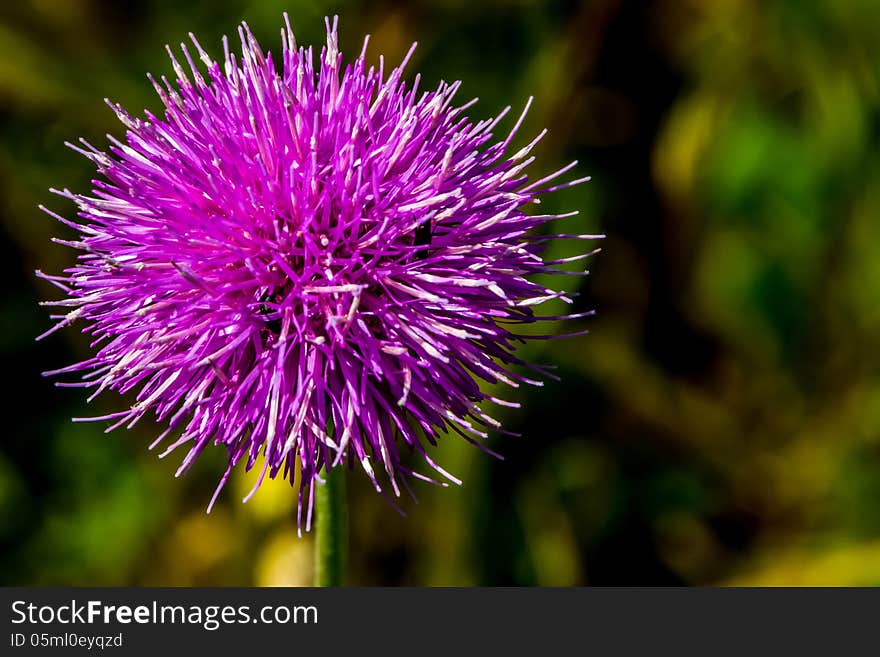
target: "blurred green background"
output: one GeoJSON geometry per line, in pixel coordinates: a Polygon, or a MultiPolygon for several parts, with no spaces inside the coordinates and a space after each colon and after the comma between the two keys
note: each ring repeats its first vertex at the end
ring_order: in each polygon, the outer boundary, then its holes
{"type": "Polygon", "coordinates": [[[342,51],[353,58],[370,32],[372,53],[397,62],[414,39],[420,43],[408,73],[422,72],[427,87],[447,78],[465,81],[460,100],[481,97],[470,115],[480,118],[537,97],[519,141],[549,126],[534,173],[547,173],[574,158],[593,181],[546,201],[555,210],[581,209],[561,230],[607,232],[575,309],[597,308],[589,336],[528,346],[528,358],[559,365],[563,382],[515,393],[524,409],[504,411],[503,420],[523,438],[494,437],[491,446],[507,457],[500,462],[451,437],[438,449],[437,459],[466,482],[462,488],[438,489],[417,483],[418,505],[404,499],[402,518],[357,476],[350,485],[352,532],[350,582],[358,585],[880,584],[880,38],[880,4],[876,0],[550,1],[335,2],[23,0],[0,8],[0,346],[4,374],[2,446],[0,450],[0,584],[188,585],[309,584],[311,537],[296,539],[290,487],[272,481],[247,505],[239,503],[252,478],[239,474],[210,516],[203,511],[223,467],[223,450],[210,451],[182,481],[172,478],[176,463],[146,451],[157,428],[146,425],[104,436],[101,424],[70,424],[70,416],[114,410],[123,402],[109,394],[86,410],[82,390],[58,389],[38,374],[86,356],[86,339],[70,328],[37,345],[32,339],[50,325],[37,301],[56,292],[31,274],[36,267],[55,274],[71,263],[75,254],[48,241],[65,230],[35,209],[39,202],[71,216],[74,207],[47,193],[51,185],[86,192],[92,173],[89,163],[61,145],[81,135],[103,146],[105,132],[123,132],[101,99],[108,96],[135,112],[160,108],[144,73],[172,74],[162,46],[182,41],[191,29],[216,57],[221,37],[246,18],[265,48],[278,50],[281,13],[288,10],[300,43],[321,43],[324,14],[340,13],[342,51]]]}

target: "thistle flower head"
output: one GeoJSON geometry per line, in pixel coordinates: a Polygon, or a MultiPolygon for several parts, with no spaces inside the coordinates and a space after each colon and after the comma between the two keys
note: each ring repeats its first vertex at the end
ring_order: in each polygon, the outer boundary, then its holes
{"type": "Polygon", "coordinates": [[[45,211],[78,232],[76,241],[57,240],[80,251],[76,264],[59,277],[37,273],[64,291],[67,298],[50,303],[65,310],[49,333],[78,319],[94,340],[92,358],[48,374],[84,373],[75,385],[136,395],[133,407],[99,418],[130,427],[151,412],[165,429],[152,446],[164,445],[163,456],[183,446],[188,450],[177,474],[186,471],[209,444],[225,446],[229,462],[217,492],[237,465],[260,469],[259,482],[280,475],[299,484],[298,516],[309,524],[315,483],[330,466],[360,467],[380,491],[389,486],[396,496],[408,476],[431,480],[404,465],[401,452],[413,451],[445,479],[458,482],[427,454],[440,432],[451,431],[473,442],[498,425],[478,404],[484,400],[505,403],[482,392],[477,381],[515,385],[528,379],[518,371],[523,364],[513,353],[517,325],[537,321],[533,306],[566,295],[533,282],[532,275],[557,270],[541,257],[543,238],[534,231],[557,216],[524,212],[543,194],[581,181],[554,185],[549,182],[573,165],[533,183],[524,175],[537,139],[513,153],[510,146],[522,118],[502,141],[491,140],[501,118],[472,122],[454,101],[459,82],[423,92],[403,79],[403,68],[368,67],[363,53],[345,68],[337,46],[336,21],[327,24],[327,41],[316,66],[311,48],[298,48],[286,16],[280,65],[260,48],[245,24],[240,27],[241,56],[235,56],[224,38],[224,60],[214,61],[192,36],[194,54],[183,44],[181,61],[170,52],[177,83],[150,78],[164,105],[164,113],[136,118],[108,101],[127,131],[104,152],[84,141],[70,146],[92,161],[100,173],[89,195],[58,191],[78,206],[78,221],[45,211]]]}

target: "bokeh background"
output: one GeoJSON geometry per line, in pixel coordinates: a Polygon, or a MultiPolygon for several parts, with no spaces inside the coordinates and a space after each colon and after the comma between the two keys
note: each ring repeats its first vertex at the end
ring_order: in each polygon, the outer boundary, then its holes
{"type": "Polygon", "coordinates": [[[38,373],[84,358],[87,341],[71,328],[37,344],[33,338],[49,326],[48,312],[36,303],[55,294],[32,270],[61,271],[75,254],[48,241],[65,230],[35,209],[39,202],[71,215],[74,207],[46,191],[51,185],[86,192],[92,172],[89,163],[61,145],[81,135],[101,145],[106,132],[122,132],[101,99],[108,96],[134,111],[160,108],[144,73],[172,74],[162,48],[194,31],[212,54],[220,55],[219,39],[245,17],[264,46],[276,51],[282,10],[289,11],[300,43],[321,43],[324,14],[340,13],[342,51],[354,56],[369,32],[372,52],[397,62],[414,39],[420,42],[409,72],[422,71],[427,87],[444,79],[463,79],[462,100],[481,97],[472,114],[481,118],[537,97],[520,142],[547,125],[552,131],[538,149],[538,174],[578,158],[576,173],[594,180],[547,201],[553,210],[581,210],[563,229],[608,233],[588,279],[566,278],[572,290],[581,285],[576,310],[597,308],[586,337],[529,345],[529,358],[558,365],[563,382],[515,393],[523,407],[502,417],[522,438],[493,437],[491,446],[507,458],[502,463],[451,437],[436,457],[466,482],[460,489],[416,485],[419,504],[404,499],[402,518],[358,477],[350,485],[352,529],[350,583],[359,585],[880,584],[880,38],[880,5],[874,0],[745,0],[400,2],[357,0],[347,2],[22,0],[0,8],[0,352],[3,366],[0,465],[0,584],[191,585],[308,584],[312,538],[296,538],[291,488],[273,481],[245,506],[239,502],[253,479],[239,474],[210,516],[203,511],[223,467],[223,450],[207,453],[186,479],[173,479],[176,463],[146,451],[156,429],[148,424],[106,436],[98,424],[71,424],[70,416],[118,409],[111,395],[86,409],[82,390],[58,389],[38,373]]]}

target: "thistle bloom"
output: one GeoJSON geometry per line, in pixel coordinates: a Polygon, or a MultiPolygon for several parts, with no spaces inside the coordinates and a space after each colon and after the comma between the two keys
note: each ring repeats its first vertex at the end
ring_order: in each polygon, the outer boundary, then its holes
{"type": "Polygon", "coordinates": [[[124,141],[113,139],[106,153],[85,142],[71,146],[95,164],[101,175],[89,196],[53,190],[77,204],[79,222],[42,209],[80,234],[76,240],[55,240],[81,251],[76,264],[59,277],[36,273],[66,292],[66,299],[50,303],[68,310],[46,335],[78,319],[93,338],[94,357],[48,374],[83,372],[81,381],[58,384],[95,388],[90,399],[107,390],[137,394],[134,406],[96,419],[130,427],[151,411],[165,429],[152,446],[168,443],[161,456],[186,445],[188,451],[177,474],[185,472],[209,443],[226,446],[229,464],[208,509],[238,463],[261,469],[258,484],[281,473],[293,486],[299,468],[298,518],[310,523],[314,484],[329,467],[361,467],[380,493],[387,485],[398,496],[408,476],[435,481],[403,464],[401,451],[413,451],[445,479],[459,483],[426,453],[441,431],[452,431],[473,443],[499,424],[478,405],[483,401],[514,405],[481,392],[478,382],[537,383],[517,372],[524,363],[513,354],[517,325],[539,320],[533,306],[566,296],[529,279],[572,260],[545,262],[540,255],[547,238],[533,232],[559,216],[524,213],[542,194],[582,181],[548,184],[575,164],[535,182],[526,182],[531,150],[544,133],[515,153],[507,153],[522,118],[502,141],[490,141],[502,116],[472,123],[453,101],[459,81],[422,93],[402,79],[404,63],[390,71],[366,66],[364,52],[343,70],[334,19],[316,70],[311,49],[298,48],[285,15],[280,73],[271,54],[264,55],[245,23],[240,27],[241,57],[235,57],[224,38],[224,61],[213,61],[190,34],[206,72],[181,45],[188,72],[169,50],[177,82],[151,80],[164,105],[164,115],[136,118],[107,101],[127,130],[124,141]]]}

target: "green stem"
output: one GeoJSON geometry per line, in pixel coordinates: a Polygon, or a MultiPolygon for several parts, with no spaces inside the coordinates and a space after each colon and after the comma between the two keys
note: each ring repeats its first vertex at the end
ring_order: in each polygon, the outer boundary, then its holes
{"type": "Polygon", "coordinates": [[[346,473],[344,467],[331,468],[325,474],[325,484],[316,486],[316,525],[315,566],[315,584],[320,587],[339,586],[344,585],[348,543],[348,519],[346,495],[346,473]]]}

